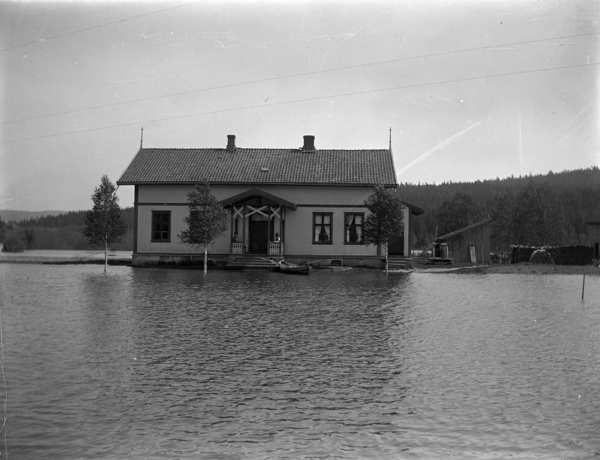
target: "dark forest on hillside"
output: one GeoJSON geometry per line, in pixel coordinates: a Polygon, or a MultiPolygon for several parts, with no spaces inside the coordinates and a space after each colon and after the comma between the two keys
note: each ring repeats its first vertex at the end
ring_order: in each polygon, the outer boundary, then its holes
{"type": "MultiPolygon", "coordinates": [[[[72,211],[62,214],[54,216],[45,216],[22,220],[15,223],[21,228],[54,228],[77,227],[83,227],[85,215],[87,211],[83,210],[84,211],[72,211]]],[[[133,225],[133,208],[125,208],[121,210],[123,218],[131,228],[133,225]]]]}
{"type": "MultiPolygon", "coordinates": [[[[600,168],[592,168],[541,175],[479,181],[471,183],[414,184],[400,184],[398,191],[403,200],[425,209],[425,214],[413,218],[413,247],[418,248],[433,242],[435,237],[468,225],[479,219],[493,217],[497,220],[492,225],[492,251],[506,250],[509,244],[530,244],[523,235],[533,232],[534,220],[547,231],[539,232],[537,244],[555,245],[590,244],[587,220],[600,220],[600,168]],[[467,209],[468,217],[461,220],[458,215],[461,209],[467,209]],[[514,227],[511,232],[506,229],[514,227]]],[[[16,222],[3,223],[5,232],[16,233],[24,238],[33,235],[29,240],[28,249],[92,249],[82,233],[86,211],[72,211],[61,215],[37,217],[16,222]]],[[[113,250],[133,250],[133,208],[126,208],[121,211],[130,229],[121,243],[114,245],[113,250]]]]}
{"type": "MultiPolygon", "coordinates": [[[[24,249],[82,250],[90,250],[97,249],[90,245],[87,239],[83,234],[84,220],[87,211],[72,211],[62,214],[37,217],[18,221],[0,222],[4,234],[14,240],[20,239],[23,243],[24,249]]],[[[123,218],[129,226],[129,230],[120,243],[114,244],[111,250],[133,250],[133,208],[126,208],[121,210],[123,218]]]]}
{"type": "MultiPolygon", "coordinates": [[[[401,184],[398,190],[403,200],[425,209],[425,214],[415,218],[413,228],[413,247],[421,247],[433,241],[436,234],[441,237],[443,230],[440,226],[440,211],[445,202],[453,200],[458,192],[467,196],[475,203],[481,212],[478,217],[503,217],[494,215],[495,205],[494,201],[503,198],[508,194],[515,198],[531,183],[538,185],[546,184],[556,198],[556,202],[548,204],[563,217],[558,223],[563,227],[560,232],[563,237],[559,244],[589,243],[589,229],[585,221],[600,219],[600,169],[594,167],[590,168],[542,175],[518,177],[462,183],[422,184],[417,185],[401,184]]],[[[518,241],[511,241],[510,244],[524,244],[518,241]]]]}

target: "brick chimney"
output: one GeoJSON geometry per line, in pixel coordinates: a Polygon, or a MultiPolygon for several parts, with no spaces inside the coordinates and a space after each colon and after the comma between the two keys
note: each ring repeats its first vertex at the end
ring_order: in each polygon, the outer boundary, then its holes
{"type": "Polygon", "coordinates": [[[236,149],[235,140],[236,136],[234,135],[227,135],[228,140],[227,147],[226,147],[228,151],[235,151],[236,149]]]}
{"type": "Polygon", "coordinates": [[[316,150],[314,144],[315,136],[311,135],[304,135],[304,145],[302,149],[304,151],[312,151],[316,150]]]}

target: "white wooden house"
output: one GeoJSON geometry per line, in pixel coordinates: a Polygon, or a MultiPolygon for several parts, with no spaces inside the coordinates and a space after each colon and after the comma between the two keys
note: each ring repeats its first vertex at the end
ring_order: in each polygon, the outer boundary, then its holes
{"type": "MultiPolygon", "coordinates": [[[[202,253],[180,242],[178,236],[184,228],[184,218],[188,213],[187,195],[198,182],[209,181],[212,194],[230,211],[230,228],[208,249],[211,262],[223,265],[235,258],[251,256],[300,262],[315,261],[328,264],[334,261],[349,266],[381,266],[381,249],[361,243],[362,227],[367,210],[364,202],[378,184],[395,191],[397,183],[392,155],[390,149],[322,150],[315,148],[314,136],[304,136],[303,148],[237,148],[234,135],[229,135],[226,148],[195,148],[191,149],[141,148],[118,181],[119,186],[135,186],[134,210],[135,222],[133,265],[166,264],[180,264],[194,262],[202,253]]],[[[391,254],[410,256],[410,233],[411,218],[425,211],[405,202],[404,222],[406,230],[391,247],[391,254]]]]}

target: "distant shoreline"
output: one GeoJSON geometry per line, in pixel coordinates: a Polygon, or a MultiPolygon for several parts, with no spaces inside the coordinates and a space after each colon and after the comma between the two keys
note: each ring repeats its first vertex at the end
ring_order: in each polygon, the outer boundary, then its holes
{"type": "MultiPolygon", "coordinates": [[[[61,264],[104,264],[104,252],[95,250],[88,251],[80,250],[34,250],[15,253],[10,253],[0,252],[0,264],[4,263],[9,264],[61,264]]],[[[130,251],[108,251],[108,265],[131,265],[132,258],[130,251]]]]}
{"type": "MultiPolygon", "coordinates": [[[[21,258],[12,256],[14,257],[6,258],[0,257],[0,264],[26,264],[59,265],[76,265],[89,264],[104,265],[104,259],[92,258],[88,259],[68,258],[49,258],[23,257],[21,258]]],[[[131,265],[131,259],[115,258],[108,258],[107,261],[108,265],[131,265]]]]}
{"type": "Polygon", "coordinates": [[[509,274],[556,274],[591,275],[600,276],[600,267],[593,265],[548,265],[540,264],[520,263],[518,264],[498,264],[490,265],[487,270],[488,273],[509,274]]]}
{"type": "MultiPolygon", "coordinates": [[[[414,267],[413,272],[439,274],[452,273],[456,274],[467,273],[504,274],[534,274],[538,275],[553,274],[582,275],[600,276],[600,267],[592,265],[577,266],[571,265],[551,265],[521,263],[515,264],[469,265],[418,265],[414,267]]],[[[104,257],[97,253],[92,256],[64,257],[29,255],[25,253],[0,253],[0,264],[27,264],[60,265],[104,264],[104,257]]],[[[109,265],[131,266],[132,257],[116,257],[109,254],[108,261],[109,265]]],[[[402,270],[407,272],[410,270],[402,270]]]]}
{"type": "Polygon", "coordinates": [[[571,265],[551,265],[522,263],[516,264],[503,264],[481,265],[453,265],[439,266],[420,265],[416,267],[416,271],[426,273],[474,273],[497,274],[530,274],[541,275],[552,274],[575,275],[583,275],[600,276],[600,267],[592,265],[585,265],[581,266],[571,265]]]}

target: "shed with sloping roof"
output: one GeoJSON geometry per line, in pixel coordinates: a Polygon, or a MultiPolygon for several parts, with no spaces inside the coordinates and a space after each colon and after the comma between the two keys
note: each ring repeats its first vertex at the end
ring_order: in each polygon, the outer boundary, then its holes
{"type": "Polygon", "coordinates": [[[454,263],[467,263],[490,264],[490,229],[493,218],[487,218],[458,230],[436,238],[436,243],[447,243],[448,253],[447,257],[453,259],[454,263]]]}

